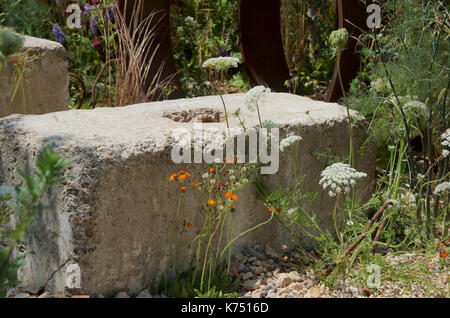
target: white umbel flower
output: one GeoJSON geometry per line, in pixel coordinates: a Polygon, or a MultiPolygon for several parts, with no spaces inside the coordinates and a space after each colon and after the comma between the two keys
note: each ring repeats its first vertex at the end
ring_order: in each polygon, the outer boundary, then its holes
{"type": "Polygon", "coordinates": [[[441,136],[442,141],[441,143],[443,147],[443,157],[445,157],[449,156],[450,152],[450,129],[449,127],[441,136]]]}
{"type": "Polygon", "coordinates": [[[219,71],[223,71],[228,69],[231,68],[237,68],[239,63],[240,62],[238,58],[232,57],[218,57],[216,58],[211,58],[207,60],[203,63],[203,68],[212,68],[219,71]]]}
{"type": "Polygon", "coordinates": [[[349,193],[351,189],[356,183],[357,180],[364,177],[367,177],[367,173],[359,172],[347,164],[341,163],[336,163],[326,168],[321,173],[321,179],[318,184],[322,185],[324,190],[329,187],[330,189],[328,193],[330,197],[334,197],[338,194],[343,193],[349,193]]]}
{"type": "Polygon", "coordinates": [[[436,186],[434,193],[435,195],[439,195],[445,193],[446,191],[450,191],[450,182],[443,182],[436,186]]]}
{"type": "Polygon", "coordinates": [[[403,110],[406,112],[410,112],[414,113],[421,112],[427,112],[428,109],[427,108],[425,104],[419,101],[413,100],[414,101],[409,101],[404,104],[403,106],[403,110]]]}
{"type": "Polygon", "coordinates": [[[302,137],[293,135],[295,136],[291,136],[284,139],[280,142],[280,151],[282,152],[287,148],[291,146],[293,144],[297,142],[302,140],[302,137]]]}
{"type": "Polygon", "coordinates": [[[264,102],[265,99],[271,92],[270,88],[267,88],[263,86],[256,86],[248,91],[246,94],[245,99],[245,104],[248,108],[251,111],[255,111],[256,107],[264,102]]]}

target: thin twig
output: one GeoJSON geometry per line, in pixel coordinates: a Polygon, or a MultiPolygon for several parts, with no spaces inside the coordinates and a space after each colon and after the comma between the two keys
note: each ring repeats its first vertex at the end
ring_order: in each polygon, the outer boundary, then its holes
{"type": "Polygon", "coordinates": [[[351,253],[363,240],[366,236],[367,232],[381,215],[382,215],[384,211],[388,206],[394,204],[391,202],[387,202],[377,211],[368,223],[361,234],[354,243],[351,244],[348,248],[338,259],[335,263],[328,267],[328,268],[325,274],[327,276],[330,274],[339,263],[341,261],[351,253]]]}

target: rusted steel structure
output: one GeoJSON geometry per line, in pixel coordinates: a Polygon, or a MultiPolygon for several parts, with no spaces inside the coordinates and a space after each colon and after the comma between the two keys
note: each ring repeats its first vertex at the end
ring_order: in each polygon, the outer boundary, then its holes
{"type": "Polygon", "coordinates": [[[252,86],[259,85],[263,85],[277,92],[283,92],[288,90],[284,84],[289,78],[289,72],[284,53],[280,25],[280,0],[240,0],[239,12],[240,41],[243,64],[252,86]]]}
{"type": "MultiPolygon", "coordinates": [[[[280,0],[240,0],[239,7],[240,40],[243,65],[252,85],[264,85],[278,92],[288,91],[284,84],[289,78],[289,70],[285,58],[281,36],[280,21],[280,0]]],[[[360,63],[360,57],[358,53],[358,42],[355,38],[359,37],[361,30],[367,30],[366,20],[367,16],[365,4],[359,0],[337,0],[338,27],[347,29],[351,35],[348,47],[342,54],[341,63],[341,69],[344,86],[347,90],[350,83],[357,73],[360,63]]],[[[162,80],[176,74],[176,70],[171,47],[170,28],[170,0],[153,0],[144,2],[143,16],[156,12],[155,24],[156,30],[156,38],[150,50],[156,51],[150,74],[156,74],[160,65],[164,65],[163,71],[161,75],[162,80]]],[[[336,101],[343,96],[338,80],[336,64],[326,100],[332,102],[336,101]]],[[[184,98],[184,93],[181,89],[178,79],[175,75],[172,84],[178,87],[168,98],[184,98]]],[[[147,77],[142,89],[147,90],[151,84],[152,79],[147,77]]],[[[124,0],[118,0],[119,7],[123,13],[124,0]]],[[[128,21],[132,13],[128,9],[126,15],[128,21]]],[[[131,8],[135,0],[128,0],[131,8]]]]}

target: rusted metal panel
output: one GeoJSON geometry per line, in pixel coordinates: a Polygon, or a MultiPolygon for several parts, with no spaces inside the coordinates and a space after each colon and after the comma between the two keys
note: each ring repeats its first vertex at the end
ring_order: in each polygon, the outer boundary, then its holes
{"type": "MultiPolygon", "coordinates": [[[[150,61],[153,52],[155,52],[155,56],[150,68],[149,75],[145,79],[142,88],[146,92],[150,87],[151,89],[153,77],[156,76],[161,65],[163,65],[162,72],[160,78],[163,80],[172,76],[177,72],[174,61],[171,43],[170,28],[170,0],[144,0],[142,15],[142,18],[149,17],[152,13],[156,14],[152,21],[153,25],[150,27],[155,27],[154,35],[155,37],[153,41],[149,46],[149,51],[152,54],[147,54],[147,61],[150,61]]],[[[169,99],[185,98],[185,95],[180,84],[179,79],[176,75],[171,82],[171,85],[176,86],[176,89],[170,94],[169,99]]],[[[126,21],[129,21],[132,13],[132,9],[138,0],[127,0],[127,4],[126,21]]],[[[118,4],[120,12],[124,12],[124,6],[125,0],[118,0],[118,4]]]]}
{"type": "Polygon", "coordinates": [[[240,39],[241,49],[243,64],[252,85],[263,85],[277,92],[284,92],[288,91],[284,84],[289,78],[289,71],[284,54],[280,25],[280,0],[240,0],[239,9],[240,39]]]}

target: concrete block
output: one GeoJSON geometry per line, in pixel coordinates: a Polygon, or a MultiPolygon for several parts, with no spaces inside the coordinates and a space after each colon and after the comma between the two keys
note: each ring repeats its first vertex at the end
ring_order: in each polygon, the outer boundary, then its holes
{"type": "Polygon", "coordinates": [[[17,71],[18,67],[7,61],[0,73],[0,116],[6,116],[12,114],[41,114],[58,111],[67,110],[69,99],[69,81],[68,62],[66,56],[66,52],[63,46],[57,42],[26,36],[22,52],[27,52],[27,59],[31,59],[29,63],[23,64],[25,68],[24,76],[20,80],[17,71]]]}
{"type": "MultiPolygon", "coordinates": [[[[180,170],[186,170],[193,176],[191,181],[200,180],[209,165],[203,164],[175,164],[171,159],[171,133],[179,127],[192,128],[193,123],[186,120],[189,116],[204,119],[203,130],[213,127],[223,132],[227,131],[221,101],[217,95],[197,98],[167,101],[116,108],[101,108],[93,110],[73,110],[40,115],[13,115],[0,120],[1,151],[0,164],[0,183],[13,186],[21,182],[16,169],[30,172],[42,146],[53,142],[56,151],[68,158],[78,158],[68,171],[70,175],[68,180],[47,193],[43,203],[51,204],[54,208],[40,212],[33,224],[33,230],[26,243],[28,253],[25,266],[21,269],[21,278],[36,289],[44,287],[56,293],[67,286],[67,278],[79,269],[81,276],[81,293],[86,294],[100,294],[111,296],[125,290],[132,295],[157,282],[165,270],[169,252],[169,234],[173,226],[180,188],[169,180],[169,176],[180,170]]],[[[334,201],[319,187],[320,173],[329,163],[319,152],[347,156],[349,148],[348,126],[346,109],[338,104],[325,103],[285,93],[272,93],[261,109],[263,120],[269,119],[278,125],[284,133],[296,131],[299,124],[302,140],[299,145],[298,175],[307,175],[304,186],[305,191],[319,192],[313,208],[322,224],[330,224],[334,201]]],[[[233,218],[236,233],[247,229],[270,217],[267,210],[257,198],[255,189],[250,185],[240,192],[233,218]]],[[[241,238],[233,245],[236,249],[251,244],[268,245],[279,251],[281,244],[289,243],[289,236],[275,219],[271,223],[241,238]]],[[[202,198],[189,189],[185,195],[184,212],[192,224],[188,231],[186,243],[199,232],[202,198]]],[[[360,193],[370,194],[370,183],[374,180],[375,152],[369,148],[356,159],[358,170],[370,175],[358,183],[360,193]]],[[[288,153],[283,152],[280,158],[280,168],[277,174],[262,177],[272,190],[276,184],[293,185],[293,164],[288,153]]],[[[244,107],[244,94],[224,95],[229,114],[240,108],[247,128],[258,124],[257,114],[244,107]]],[[[359,119],[354,129],[354,147],[359,150],[365,136],[365,119],[359,119]]],[[[230,127],[238,127],[238,120],[229,115],[230,127]]]]}

